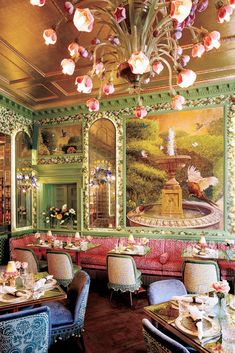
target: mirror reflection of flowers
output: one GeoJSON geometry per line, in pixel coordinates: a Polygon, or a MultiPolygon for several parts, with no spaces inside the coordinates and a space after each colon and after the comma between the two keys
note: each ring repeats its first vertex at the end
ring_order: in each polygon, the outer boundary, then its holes
{"type": "Polygon", "coordinates": [[[50,207],[48,213],[44,212],[43,213],[44,218],[45,216],[44,222],[52,228],[53,228],[60,225],[68,226],[72,226],[77,223],[76,218],[76,211],[72,208],[68,208],[66,203],[61,208],[55,207],[50,207]]]}
{"type": "Polygon", "coordinates": [[[111,168],[111,164],[110,164],[106,161],[96,161],[96,163],[93,169],[91,170],[90,175],[90,187],[97,186],[97,187],[105,185],[107,183],[111,183],[115,178],[112,174],[111,168]]]}

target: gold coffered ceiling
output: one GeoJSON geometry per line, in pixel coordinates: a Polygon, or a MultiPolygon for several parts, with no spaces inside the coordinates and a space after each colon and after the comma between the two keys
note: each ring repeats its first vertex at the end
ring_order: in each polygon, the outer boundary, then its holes
{"type": "MultiPolygon", "coordinates": [[[[47,0],[46,5],[41,8],[30,5],[29,0],[22,0],[8,1],[0,0],[0,92],[4,95],[33,110],[37,110],[83,103],[87,100],[87,95],[78,93],[74,84],[75,77],[88,72],[90,61],[83,59],[79,61],[73,76],[66,76],[61,73],[60,61],[68,56],[67,45],[76,38],[82,46],[87,47],[98,32],[101,40],[109,35],[109,29],[96,23],[92,33],[78,33],[72,22],[67,23],[63,22],[58,29],[58,40],[55,46],[46,46],[42,37],[43,30],[57,24],[62,17],[64,0],[47,0]]],[[[197,84],[213,82],[217,83],[235,78],[235,14],[233,14],[231,22],[227,24],[216,24],[216,11],[214,7],[214,1],[210,0],[210,9],[198,15],[197,27],[203,26],[210,31],[219,30],[222,36],[222,43],[221,47],[206,54],[200,59],[191,59],[188,67],[197,72],[197,84]]],[[[145,86],[145,92],[151,92],[167,88],[167,76],[163,74],[145,86]]],[[[119,79],[116,83],[116,92],[113,96],[128,95],[127,84],[119,79]]],[[[185,53],[189,53],[191,45],[190,41],[186,39],[182,45],[185,53]]],[[[97,95],[99,84],[98,79],[94,84],[93,96],[97,95]]],[[[89,1],[81,1],[81,7],[89,6],[89,1]]]]}

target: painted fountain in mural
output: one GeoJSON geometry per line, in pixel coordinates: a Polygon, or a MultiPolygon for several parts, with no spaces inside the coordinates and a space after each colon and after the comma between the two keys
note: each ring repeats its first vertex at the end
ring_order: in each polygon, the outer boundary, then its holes
{"type": "Polygon", "coordinates": [[[175,154],[174,139],[175,135],[174,130],[170,127],[168,138],[167,155],[161,158],[157,158],[154,162],[155,166],[159,167],[167,172],[168,179],[161,192],[161,203],[140,205],[133,210],[127,213],[127,218],[132,227],[139,227],[143,226],[148,227],[167,227],[204,229],[208,228],[213,229],[218,229],[221,221],[222,213],[214,203],[207,199],[203,191],[203,187],[200,189],[196,187],[200,183],[207,182],[207,187],[210,185],[216,185],[218,179],[214,177],[206,178],[202,178],[199,171],[198,171],[192,166],[188,168],[188,176],[192,175],[192,180],[187,179],[189,190],[194,193],[198,192],[198,198],[199,198],[207,202],[187,201],[182,199],[182,189],[175,176],[177,171],[185,167],[186,165],[192,158],[188,155],[179,155],[175,154]]]}

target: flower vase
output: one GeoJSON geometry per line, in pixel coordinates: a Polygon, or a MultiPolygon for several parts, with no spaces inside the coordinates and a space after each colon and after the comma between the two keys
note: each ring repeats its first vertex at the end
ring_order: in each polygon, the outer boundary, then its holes
{"type": "Polygon", "coordinates": [[[214,310],[214,314],[218,319],[219,321],[223,320],[226,316],[227,315],[226,310],[226,301],[224,297],[218,297],[218,303],[215,305],[214,310]]]}

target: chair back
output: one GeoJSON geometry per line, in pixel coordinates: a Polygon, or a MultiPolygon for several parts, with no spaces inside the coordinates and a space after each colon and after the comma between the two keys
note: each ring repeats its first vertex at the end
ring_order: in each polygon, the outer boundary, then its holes
{"type": "Polygon", "coordinates": [[[67,286],[69,282],[71,282],[73,278],[73,266],[71,256],[67,252],[59,251],[55,251],[49,250],[51,251],[47,251],[48,273],[54,276],[54,278],[58,280],[59,283],[65,286],[67,286]]]}
{"type": "Polygon", "coordinates": [[[15,352],[20,353],[30,352],[39,353],[47,353],[49,348],[50,342],[50,313],[48,307],[44,306],[39,308],[1,315],[0,316],[0,352],[3,353],[15,352]]]}
{"type": "Polygon", "coordinates": [[[88,297],[90,284],[90,278],[88,274],[84,271],[81,270],[76,273],[70,285],[69,286],[67,294],[67,305],[70,310],[73,314],[75,324],[77,322],[79,322],[83,327],[85,315],[88,297]]]}
{"type": "Polygon", "coordinates": [[[146,319],[142,319],[142,323],[144,340],[146,345],[147,351],[147,353],[157,353],[161,352],[170,353],[189,353],[189,352],[185,347],[162,332],[150,323],[150,321],[146,319]]]}
{"type": "Polygon", "coordinates": [[[135,262],[131,256],[126,255],[108,254],[107,257],[107,267],[108,277],[109,283],[119,285],[124,285],[128,286],[136,284],[137,272],[136,266],[135,262]]]}
{"type": "Polygon", "coordinates": [[[180,280],[174,279],[168,279],[166,280],[161,280],[154,282],[150,284],[147,291],[148,299],[150,305],[158,304],[171,300],[173,296],[177,296],[186,295],[187,293],[186,289],[184,285],[180,280]]]}
{"type": "Polygon", "coordinates": [[[185,260],[183,264],[183,281],[185,286],[188,293],[198,293],[200,287],[204,289],[206,293],[212,290],[211,286],[213,282],[216,282],[220,280],[220,272],[218,264],[214,261],[198,260],[185,260]]]}
{"type": "Polygon", "coordinates": [[[18,261],[23,262],[27,262],[28,264],[28,271],[34,273],[38,273],[39,271],[39,263],[37,258],[33,250],[32,249],[24,248],[15,248],[15,260],[18,261]]]}

